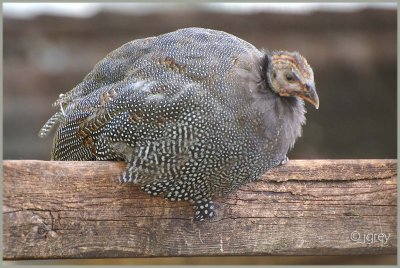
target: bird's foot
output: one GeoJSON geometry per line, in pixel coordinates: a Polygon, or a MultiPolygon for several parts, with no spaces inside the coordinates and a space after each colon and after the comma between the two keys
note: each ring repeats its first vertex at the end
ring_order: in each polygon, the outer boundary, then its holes
{"type": "Polygon", "coordinates": [[[285,157],[280,164],[280,165],[284,165],[288,163],[289,161],[289,159],[286,155],[285,157]]]}

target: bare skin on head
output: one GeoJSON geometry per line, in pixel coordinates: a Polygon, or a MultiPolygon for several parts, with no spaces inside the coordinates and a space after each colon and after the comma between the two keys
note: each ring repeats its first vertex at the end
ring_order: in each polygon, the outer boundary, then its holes
{"type": "Polygon", "coordinates": [[[319,107],[319,99],[316,90],[313,71],[307,62],[306,59],[296,52],[291,52],[281,51],[273,54],[271,58],[271,63],[268,68],[267,72],[268,82],[273,90],[282,97],[295,96],[299,97],[314,105],[317,110],[319,107]]]}

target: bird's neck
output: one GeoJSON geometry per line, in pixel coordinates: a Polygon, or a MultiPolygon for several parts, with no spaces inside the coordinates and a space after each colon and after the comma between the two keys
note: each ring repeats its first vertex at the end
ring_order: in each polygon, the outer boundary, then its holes
{"type": "Polygon", "coordinates": [[[268,123],[271,127],[271,130],[267,130],[267,138],[274,141],[267,144],[271,148],[267,148],[268,151],[274,151],[283,158],[293,146],[295,142],[302,134],[302,126],[305,122],[305,109],[303,100],[296,97],[282,97],[270,90],[267,97],[268,99],[268,106],[272,107],[267,112],[271,114],[267,117],[268,123]]]}

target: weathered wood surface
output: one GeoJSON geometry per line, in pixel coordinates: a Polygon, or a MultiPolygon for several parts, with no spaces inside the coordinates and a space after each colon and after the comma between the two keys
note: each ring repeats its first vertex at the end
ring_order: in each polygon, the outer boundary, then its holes
{"type": "Polygon", "coordinates": [[[268,172],[258,181],[243,186],[226,197],[216,199],[218,215],[211,220],[200,223],[192,221],[193,211],[188,202],[170,202],[158,197],[152,197],[140,191],[137,187],[119,184],[118,178],[124,168],[125,163],[109,162],[66,162],[9,160],[3,162],[4,173],[3,190],[3,259],[10,259],[139,257],[154,256],[283,255],[303,255],[396,254],[397,236],[396,230],[397,160],[296,160],[268,172]]]}

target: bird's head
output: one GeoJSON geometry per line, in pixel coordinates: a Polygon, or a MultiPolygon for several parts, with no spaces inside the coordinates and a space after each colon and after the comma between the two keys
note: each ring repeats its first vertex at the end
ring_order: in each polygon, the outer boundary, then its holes
{"type": "Polygon", "coordinates": [[[299,97],[311,103],[318,109],[319,105],[319,99],[316,91],[313,72],[312,69],[303,56],[296,52],[278,51],[280,52],[273,52],[269,58],[269,62],[266,70],[266,76],[269,84],[273,91],[283,97],[299,97]]]}

